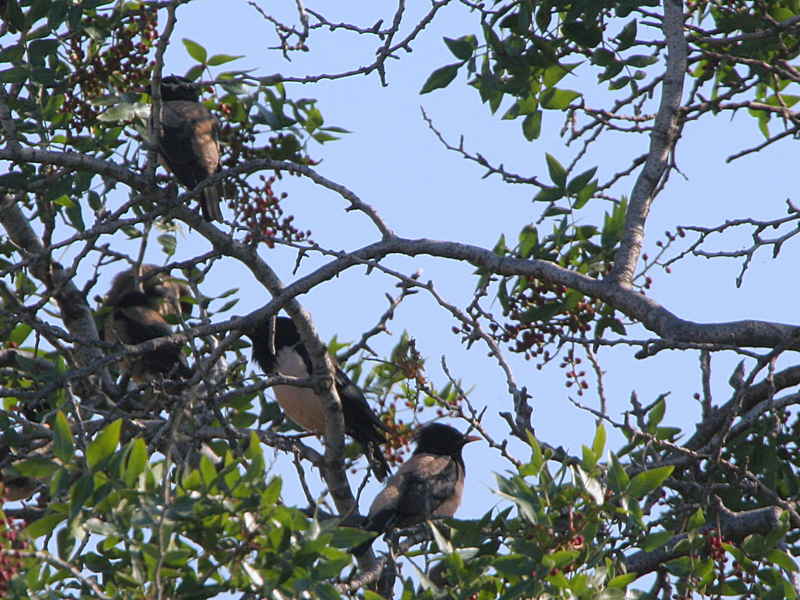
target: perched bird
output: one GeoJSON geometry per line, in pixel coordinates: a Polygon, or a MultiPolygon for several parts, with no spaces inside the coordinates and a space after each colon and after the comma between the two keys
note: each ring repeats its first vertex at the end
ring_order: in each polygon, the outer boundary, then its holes
{"type": "MultiPolygon", "coordinates": [[[[102,328],[104,340],[112,342],[133,345],[159,337],[170,336],[174,330],[164,317],[190,315],[192,304],[185,299],[191,295],[188,286],[173,279],[163,272],[158,274],[156,265],[142,265],[138,278],[133,268],[118,274],[113,280],[111,289],[106,297],[104,304],[108,309],[102,328]]],[[[187,379],[192,373],[181,350],[180,344],[169,343],[138,356],[123,360],[123,368],[136,380],[143,381],[149,374],[175,375],[187,379]]]]}
{"type": "MultiPolygon", "coordinates": [[[[480,438],[463,434],[454,428],[440,423],[432,423],[421,428],[416,436],[417,446],[411,458],[400,466],[396,473],[389,479],[384,488],[372,502],[364,528],[379,533],[385,533],[392,529],[410,527],[430,519],[453,516],[460,505],[465,480],[465,466],[462,456],[463,446],[480,438]]],[[[354,554],[362,554],[372,545],[372,539],[353,549],[354,554]]]]}
{"type": "MultiPolygon", "coordinates": [[[[276,317],[274,336],[272,329],[272,319],[268,319],[250,331],[243,331],[252,341],[252,357],[266,374],[272,375],[279,373],[290,376],[308,378],[312,370],[311,360],[293,321],[286,317],[276,317]]],[[[388,474],[390,468],[379,446],[386,442],[385,432],[389,430],[371,410],[362,392],[337,365],[335,377],[336,389],[341,401],[346,433],[361,445],[373,472],[379,481],[383,481],[388,474]]],[[[312,389],[287,385],[277,385],[273,388],[277,400],[287,416],[302,428],[319,435],[324,435],[326,431],[325,407],[322,400],[312,389]]]]}
{"type": "Polygon", "coordinates": [[[188,285],[174,278],[155,265],[151,264],[142,264],[137,272],[136,268],[132,268],[119,273],[115,276],[110,290],[105,299],[105,304],[111,306],[118,304],[123,297],[132,291],[141,291],[152,299],[151,305],[163,317],[187,318],[192,314],[193,305],[191,301],[192,293],[188,285]]]}
{"type": "MultiPolygon", "coordinates": [[[[199,102],[199,87],[187,78],[172,75],[163,78],[160,89],[162,101],[161,122],[162,129],[159,140],[159,151],[162,165],[175,175],[180,183],[191,190],[204,180],[220,170],[218,134],[218,123],[206,107],[199,102]]],[[[222,221],[222,215],[220,209],[220,186],[217,184],[203,188],[200,205],[204,218],[208,221],[222,221]]]]}

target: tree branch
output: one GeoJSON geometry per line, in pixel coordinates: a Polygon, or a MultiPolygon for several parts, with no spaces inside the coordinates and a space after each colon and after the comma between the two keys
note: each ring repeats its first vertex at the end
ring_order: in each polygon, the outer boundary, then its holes
{"type": "Polygon", "coordinates": [[[607,279],[628,287],[632,280],[644,237],[645,223],[658,186],[668,169],[670,156],[679,137],[681,129],[679,112],[687,63],[687,44],[683,35],[683,21],[682,2],[678,0],[664,0],[663,30],[667,44],[667,64],[662,89],[661,101],[650,138],[650,147],[647,159],[632,191],[624,229],[624,236],[616,255],[614,265],[607,279]]]}
{"type": "MultiPolygon", "coordinates": [[[[776,507],[768,507],[739,512],[734,512],[727,509],[718,497],[714,496],[713,500],[716,505],[719,525],[715,523],[702,528],[697,532],[701,535],[707,532],[719,530],[724,539],[740,539],[750,534],[757,533],[766,534],[770,533],[780,526],[780,518],[783,511],[776,507]]],[[[654,571],[668,561],[680,556],[688,554],[691,550],[687,544],[680,550],[676,550],[676,545],[688,537],[687,532],[674,537],[661,548],[650,552],[641,551],[623,559],[627,571],[641,576],[654,571]]]]}

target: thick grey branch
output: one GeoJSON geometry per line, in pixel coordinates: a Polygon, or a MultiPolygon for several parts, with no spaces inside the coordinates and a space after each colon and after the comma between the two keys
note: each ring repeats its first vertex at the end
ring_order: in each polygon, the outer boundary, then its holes
{"type": "Polygon", "coordinates": [[[4,160],[61,166],[76,170],[93,172],[108,177],[126,184],[135,190],[147,191],[148,187],[145,179],[124,167],[112,162],[106,161],[75,152],[56,152],[20,147],[18,148],[6,148],[0,149],[0,160],[4,160]]]}
{"type": "MultiPolygon", "coordinates": [[[[65,278],[65,271],[61,265],[50,259],[49,253],[31,227],[30,222],[20,210],[16,200],[13,196],[7,195],[0,200],[0,222],[6,231],[11,241],[20,248],[25,257],[31,259],[29,264],[31,273],[53,292],[53,296],[58,304],[65,327],[74,337],[88,342],[76,348],[81,366],[86,366],[103,359],[103,353],[92,343],[98,340],[98,333],[92,313],[81,292],[71,280],[65,278]]],[[[110,379],[105,371],[102,376],[109,387],[110,379]]]]}
{"type": "Polygon", "coordinates": [[[617,252],[609,280],[628,286],[632,280],[643,242],[645,225],[658,185],[667,172],[670,157],[681,131],[679,113],[687,62],[687,44],[683,34],[683,21],[682,2],[678,0],[664,0],[663,30],[667,44],[667,64],[662,89],[661,101],[650,138],[650,147],[645,165],[639,175],[632,191],[624,229],[624,236],[617,252]]]}
{"type": "Polygon", "coordinates": [[[547,261],[501,257],[486,249],[466,244],[425,239],[408,239],[397,237],[360,248],[342,256],[286,287],[283,293],[293,296],[306,292],[318,284],[355,265],[363,265],[364,261],[379,260],[391,254],[400,254],[408,256],[426,255],[463,261],[495,274],[511,276],[528,276],[545,280],[578,290],[590,296],[602,299],[665,339],[677,342],[689,342],[772,348],[781,345],[788,349],[800,349],[800,327],[784,324],[751,320],[722,323],[697,323],[681,319],[647,296],[609,281],[601,281],[569,270],[547,261]]]}

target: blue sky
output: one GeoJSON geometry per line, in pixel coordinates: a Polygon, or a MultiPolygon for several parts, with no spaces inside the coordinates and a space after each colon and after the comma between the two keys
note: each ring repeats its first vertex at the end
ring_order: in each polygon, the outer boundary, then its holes
{"type": "MultiPolygon", "coordinates": [[[[441,39],[479,31],[477,21],[458,5],[447,8],[413,45],[414,51],[386,64],[389,87],[381,87],[377,74],[309,85],[287,85],[291,97],[315,97],[327,123],[352,130],[339,141],[309,148],[312,155],[322,160],[316,171],[350,189],[375,208],[399,236],[455,240],[491,248],[503,232],[512,242],[521,228],[538,217],[539,206],[530,202],[534,189],[504,184],[497,177],[482,179],[483,171],[443,148],[421,118],[421,105],[452,144],[463,134],[466,146],[517,173],[547,178],[545,151],[567,164],[579,147],[566,148],[559,137],[561,114],[549,114],[541,139],[525,142],[518,122],[493,117],[460,75],[448,89],[421,96],[417,93],[432,69],[454,61],[441,39]]],[[[753,120],[742,113],[732,120],[725,114],[714,121],[689,123],[675,155],[681,173],[674,172],[666,189],[655,202],[648,226],[648,253],[665,231],[681,224],[715,225],[734,217],[774,218],[786,213],[782,202],[795,190],[788,142],[725,166],[724,157],[761,140],[753,120]]],[[[272,29],[246,2],[205,0],[180,8],[175,35],[166,55],[165,73],[184,73],[193,63],[180,41],[184,37],[198,41],[213,53],[242,54],[246,57],[222,68],[254,69],[255,74],[302,75],[343,71],[372,62],[377,42],[342,33],[319,32],[310,41],[311,52],[293,55],[291,64],[269,46],[276,45],[272,29]]],[[[790,242],[777,262],[766,253],[757,257],[741,289],[735,288],[738,262],[690,259],[675,266],[670,277],[657,271],[652,296],[680,317],[707,322],[752,318],[788,322],[796,320],[796,292],[786,293],[781,265],[796,264],[797,248],[790,242]]],[[[403,304],[390,328],[396,337],[406,328],[428,360],[428,375],[439,387],[445,380],[439,365],[441,355],[471,392],[474,404],[486,406],[489,429],[502,438],[504,429],[496,413],[511,407],[503,374],[479,343],[467,351],[450,331],[452,320],[423,293],[403,304]]],[[[692,394],[700,389],[696,353],[666,352],[645,361],[635,361],[629,348],[601,350],[612,417],[618,418],[634,389],[644,404],[670,390],[665,424],[690,425],[699,412],[692,394]]],[[[325,339],[355,340],[385,309],[384,292],[394,292],[394,281],[376,273],[366,276],[363,269],[354,269],[299,298],[325,339]]],[[[276,183],[276,190],[290,193],[284,209],[323,246],[339,250],[354,249],[379,239],[376,231],[362,214],[345,212],[346,203],[334,194],[293,176],[276,183]]],[[[593,438],[594,418],[570,405],[562,373],[553,366],[541,371],[509,354],[518,382],[533,394],[534,422],[539,439],[576,453],[593,438]]],[[[472,444],[465,449],[469,486],[459,517],[481,516],[498,498],[491,493],[495,473],[509,468],[483,444],[472,444]]],[[[420,267],[447,300],[464,308],[476,284],[471,267],[441,260],[392,258],[387,264],[410,275],[420,267]]],[[[648,146],[647,137],[616,135],[595,145],[583,160],[577,172],[598,165],[605,176],[622,169],[648,146]]],[[[235,286],[242,290],[235,314],[243,314],[268,302],[266,293],[251,282],[246,270],[230,261],[214,271],[205,286],[210,295],[235,286]]],[[[337,3],[328,19],[370,25],[380,16],[389,21],[391,13],[378,14],[385,3],[337,3]]],[[[294,254],[286,249],[264,250],[262,255],[287,283],[325,262],[309,259],[294,276],[294,254]]],[[[725,401],[730,390],[725,382],[737,360],[731,355],[714,356],[714,399],[725,401]]],[[[608,97],[591,73],[580,72],[561,86],[584,91],[595,106],[608,97]]],[[[208,244],[195,233],[185,231],[180,240],[179,258],[203,253],[208,244]]],[[[290,504],[297,490],[289,458],[278,455],[275,468],[286,475],[285,498],[290,504]]],[[[372,347],[386,353],[398,338],[382,337],[372,347]]],[[[621,438],[609,430],[609,446],[618,448],[621,438]]],[[[726,249],[748,242],[744,235],[729,241],[726,249]]],[[[597,398],[591,392],[582,401],[597,408],[597,398]]],[[[518,443],[511,448],[525,459],[528,451],[518,443]]],[[[634,182],[629,178],[618,190],[626,194],[634,182]]],[[[365,491],[364,511],[376,488],[365,491]]],[[[608,206],[597,200],[598,215],[608,206]]],[[[156,251],[148,259],[163,262],[156,251]]]]}

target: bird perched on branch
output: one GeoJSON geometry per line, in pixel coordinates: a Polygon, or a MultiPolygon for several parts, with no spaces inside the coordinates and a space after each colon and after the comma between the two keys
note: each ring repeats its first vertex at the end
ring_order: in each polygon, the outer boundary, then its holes
{"type": "MultiPolygon", "coordinates": [[[[417,446],[411,458],[401,465],[372,503],[364,527],[377,533],[385,533],[393,529],[410,527],[430,519],[453,516],[461,503],[465,476],[465,466],[462,456],[463,446],[480,438],[463,434],[454,428],[440,423],[432,423],[420,429],[416,436],[417,446]]],[[[362,554],[372,545],[372,539],[353,549],[354,554],[362,554]]]]}
{"type": "MultiPolygon", "coordinates": [[[[311,360],[293,321],[286,317],[276,317],[274,333],[272,329],[272,319],[268,319],[252,330],[242,332],[252,340],[252,357],[267,375],[280,374],[302,378],[308,378],[312,371],[311,360]]],[[[389,466],[379,446],[387,441],[385,434],[389,430],[372,411],[362,392],[337,365],[335,371],[335,383],[337,392],[341,401],[346,433],[361,445],[373,472],[379,481],[383,481],[389,472],[389,466]]],[[[310,388],[287,385],[275,385],[274,390],[277,401],[287,416],[303,429],[319,435],[325,435],[326,429],[325,407],[321,398],[310,388]]]]}
{"type": "MultiPolygon", "coordinates": [[[[218,122],[204,105],[199,102],[199,86],[188,79],[180,76],[171,75],[162,79],[160,90],[162,99],[161,124],[158,149],[163,166],[175,175],[179,182],[191,191],[200,183],[220,170],[218,134],[218,122]]],[[[208,221],[222,221],[220,206],[221,187],[218,183],[203,188],[200,205],[204,218],[208,221]]]]}
{"type": "MultiPolygon", "coordinates": [[[[157,266],[145,264],[138,271],[134,268],[119,273],[114,279],[110,290],[105,299],[104,305],[108,310],[102,327],[104,340],[111,342],[134,345],[153,339],[172,335],[173,331],[165,317],[188,317],[193,304],[187,300],[192,294],[187,285],[172,278],[164,272],[159,272],[157,266]]],[[[181,350],[180,344],[163,344],[156,349],[124,360],[123,367],[134,379],[140,381],[153,374],[173,375],[188,379],[192,373],[181,350]]]]}

